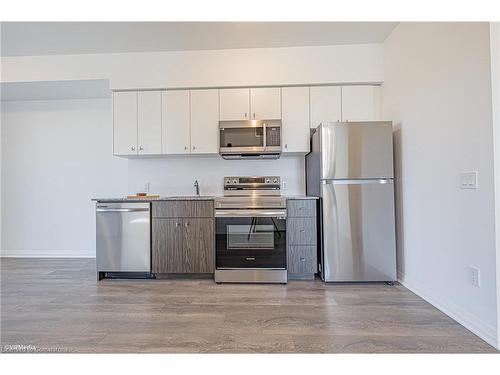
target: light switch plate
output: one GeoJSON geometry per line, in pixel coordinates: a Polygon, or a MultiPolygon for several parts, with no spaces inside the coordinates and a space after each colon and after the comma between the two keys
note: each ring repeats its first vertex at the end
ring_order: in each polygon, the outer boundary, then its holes
{"type": "Polygon", "coordinates": [[[478,187],[478,172],[476,171],[471,171],[469,172],[461,172],[460,175],[460,188],[463,189],[477,189],[478,187]]]}

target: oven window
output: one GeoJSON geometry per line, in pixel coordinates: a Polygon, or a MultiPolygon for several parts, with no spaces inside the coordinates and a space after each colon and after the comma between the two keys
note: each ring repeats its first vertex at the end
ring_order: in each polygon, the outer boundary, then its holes
{"type": "Polygon", "coordinates": [[[240,249],[247,249],[251,248],[256,249],[274,249],[274,225],[259,225],[253,222],[249,225],[227,225],[227,250],[240,249]]]}
{"type": "Polygon", "coordinates": [[[263,127],[250,127],[248,128],[227,128],[221,129],[220,134],[220,147],[263,147],[263,127]]]}

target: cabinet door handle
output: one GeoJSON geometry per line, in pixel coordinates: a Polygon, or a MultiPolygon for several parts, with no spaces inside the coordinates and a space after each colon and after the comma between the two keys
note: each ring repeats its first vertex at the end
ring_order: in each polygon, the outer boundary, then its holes
{"type": "Polygon", "coordinates": [[[194,146],[192,146],[192,149],[195,150],[197,148],[194,146]]]}
{"type": "Polygon", "coordinates": [[[179,227],[180,223],[179,222],[175,222],[175,227],[179,227]]]}
{"type": "Polygon", "coordinates": [[[298,231],[302,233],[306,231],[304,229],[300,229],[300,230],[298,231]]]}
{"type": "Polygon", "coordinates": [[[139,148],[139,151],[142,151],[143,149],[143,147],[141,145],[139,148]]]}
{"type": "Polygon", "coordinates": [[[255,261],[255,258],[253,257],[246,257],[246,260],[249,261],[255,261]]]}
{"type": "Polygon", "coordinates": [[[133,145],[131,148],[131,151],[135,151],[135,147],[133,145]]]}
{"type": "Polygon", "coordinates": [[[186,228],[189,226],[189,222],[185,222],[184,224],[186,228]]]}
{"type": "Polygon", "coordinates": [[[256,117],[254,112],[253,115],[253,119],[257,118],[256,117]]]}
{"type": "Polygon", "coordinates": [[[245,119],[247,118],[247,114],[246,111],[244,115],[245,119]]]}
{"type": "Polygon", "coordinates": [[[188,150],[188,147],[186,146],[185,145],[184,150],[188,150]]]}
{"type": "Polygon", "coordinates": [[[288,147],[288,146],[289,145],[285,144],[285,149],[289,148],[288,147]]]}
{"type": "Polygon", "coordinates": [[[305,262],[306,259],[302,257],[300,257],[300,260],[301,262],[305,262]]]}

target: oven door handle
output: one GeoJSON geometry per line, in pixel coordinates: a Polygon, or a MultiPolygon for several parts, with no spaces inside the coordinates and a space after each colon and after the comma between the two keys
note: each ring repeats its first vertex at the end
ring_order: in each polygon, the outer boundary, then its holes
{"type": "Polygon", "coordinates": [[[215,209],[215,217],[269,217],[281,219],[286,219],[286,209],[280,210],[273,210],[251,209],[215,209]]]}

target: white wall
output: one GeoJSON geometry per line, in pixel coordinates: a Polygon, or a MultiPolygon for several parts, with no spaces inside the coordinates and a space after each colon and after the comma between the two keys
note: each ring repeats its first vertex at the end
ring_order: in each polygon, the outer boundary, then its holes
{"type": "Polygon", "coordinates": [[[393,31],[384,44],[385,81],[383,85],[383,117],[393,119],[396,125],[398,208],[398,258],[399,276],[403,284],[451,316],[491,344],[496,344],[497,316],[495,255],[494,196],[490,52],[489,28],[488,23],[401,23],[393,31]],[[472,170],[479,171],[479,190],[459,190],[459,172],[472,170]],[[468,281],[468,266],[475,266],[481,270],[481,288],[472,287],[468,281]]]}
{"type": "Polygon", "coordinates": [[[68,55],[8,57],[1,58],[2,82],[110,79],[111,89],[144,88],[210,87],[305,84],[326,83],[379,83],[383,81],[382,45],[378,44],[366,45],[353,45],[306,47],[270,48],[166,52],[108,54],[68,55]]]}
{"type": "Polygon", "coordinates": [[[194,191],[193,182],[197,179],[200,185],[200,193],[204,195],[223,195],[223,176],[232,176],[274,175],[281,176],[283,181],[286,181],[287,188],[282,194],[295,195],[305,194],[304,157],[294,156],[283,156],[277,160],[258,161],[254,160],[239,161],[233,160],[225,160],[216,155],[210,157],[175,157],[151,159],[135,159],[129,161],[129,191],[133,193],[143,191],[145,183],[150,183],[151,193],[156,193],[162,195],[192,195],[194,191]]]}
{"type": "Polygon", "coordinates": [[[497,331],[498,329],[497,338],[499,348],[500,346],[500,22],[490,23],[490,37],[491,59],[492,89],[492,104],[494,143],[495,153],[495,203],[496,231],[497,269],[497,331]]]}
{"type": "Polygon", "coordinates": [[[111,125],[111,99],[95,99],[91,100],[2,102],[2,255],[31,256],[95,256],[95,221],[94,204],[89,200],[96,196],[120,196],[127,192],[127,161],[111,155],[112,134],[111,125]]]}

